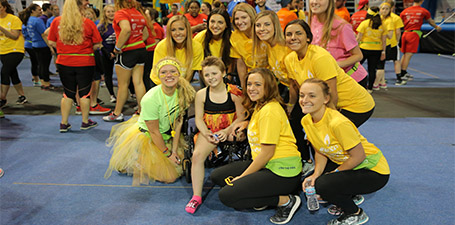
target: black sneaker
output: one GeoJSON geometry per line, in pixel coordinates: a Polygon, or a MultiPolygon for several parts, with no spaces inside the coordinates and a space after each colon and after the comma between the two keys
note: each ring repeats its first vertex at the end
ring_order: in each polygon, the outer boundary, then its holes
{"type": "Polygon", "coordinates": [[[270,221],[275,224],[285,224],[289,222],[292,218],[294,214],[300,206],[301,202],[300,196],[296,195],[289,195],[290,201],[288,205],[284,206],[278,206],[277,209],[276,214],[270,218],[270,221]]]}
{"type": "Polygon", "coordinates": [[[60,123],[60,133],[65,133],[69,131],[71,127],[71,125],[69,123],[65,124],[60,123]]]}
{"type": "Polygon", "coordinates": [[[6,106],[7,102],[6,98],[5,100],[0,100],[0,108],[2,108],[6,106]]]}
{"type": "Polygon", "coordinates": [[[355,225],[360,225],[366,223],[369,219],[369,217],[364,213],[363,209],[360,208],[360,213],[358,214],[354,214],[346,215],[344,214],[339,217],[339,218],[331,220],[328,223],[328,225],[355,225]]]}
{"type": "Polygon", "coordinates": [[[395,84],[395,85],[399,86],[408,84],[407,83],[407,81],[405,80],[400,80],[402,79],[398,80],[397,80],[395,84]]]}
{"type": "Polygon", "coordinates": [[[97,122],[95,122],[90,119],[89,118],[87,123],[82,122],[80,129],[83,130],[87,130],[97,126],[98,125],[97,122]]]}
{"type": "Polygon", "coordinates": [[[16,104],[20,105],[21,104],[26,104],[24,103],[28,102],[25,96],[19,96],[17,102],[16,100],[16,104]]]}

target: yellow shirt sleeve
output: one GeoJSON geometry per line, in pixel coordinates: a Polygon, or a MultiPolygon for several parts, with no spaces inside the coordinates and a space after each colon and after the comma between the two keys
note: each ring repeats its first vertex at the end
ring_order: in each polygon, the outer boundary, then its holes
{"type": "Polygon", "coordinates": [[[348,150],[352,149],[354,147],[360,143],[361,143],[361,138],[360,140],[359,134],[356,130],[355,125],[347,121],[342,121],[344,122],[339,123],[334,126],[332,131],[335,137],[338,141],[342,147],[343,149],[348,150]]]}
{"type": "Polygon", "coordinates": [[[158,76],[155,71],[155,67],[157,63],[167,55],[167,48],[166,38],[158,43],[156,48],[154,52],[154,56],[153,60],[154,64],[151,71],[150,76],[151,80],[157,85],[162,83],[161,82],[158,76]]]}

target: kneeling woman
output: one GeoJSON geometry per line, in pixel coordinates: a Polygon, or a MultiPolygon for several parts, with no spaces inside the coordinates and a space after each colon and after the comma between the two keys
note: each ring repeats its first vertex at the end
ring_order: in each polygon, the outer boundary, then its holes
{"type": "Polygon", "coordinates": [[[167,183],[174,182],[181,174],[180,159],[183,155],[184,140],[181,134],[181,130],[184,113],[194,99],[195,91],[185,79],[180,77],[182,73],[180,64],[175,58],[167,57],[159,61],[156,65],[156,69],[161,81],[161,85],[156,86],[146,93],[141,101],[142,110],[139,116],[134,116],[129,120],[123,123],[113,126],[110,137],[107,141],[108,146],[113,146],[112,150],[113,152],[105,178],[109,177],[114,170],[133,174],[133,185],[146,184],[155,180],[167,183]]]}
{"type": "Polygon", "coordinates": [[[362,224],[368,221],[368,217],[361,208],[357,207],[352,198],[353,195],[372,193],[384,187],[388,181],[390,172],[388,164],[381,151],[375,146],[367,141],[359,132],[356,126],[347,118],[338,111],[326,106],[330,101],[330,89],[326,82],[316,78],[312,78],[304,81],[299,93],[300,97],[299,102],[303,112],[307,116],[304,116],[301,122],[309,140],[315,149],[315,169],[313,175],[306,178],[302,184],[303,188],[308,182],[312,185],[315,185],[316,192],[325,200],[338,206],[344,213],[337,219],[332,220],[327,224],[346,224],[348,222],[356,221],[351,224],[362,224]]]}
{"type": "Polygon", "coordinates": [[[244,89],[244,95],[249,97],[244,100],[243,104],[251,118],[248,127],[247,135],[250,144],[253,161],[238,161],[219,168],[213,171],[211,175],[212,182],[223,187],[219,192],[219,199],[227,206],[238,209],[269,206],[278,206],[276,214],[270,218],[271,223],[282,224],[289,222],[301,203],[299,196],[294,194],[300,182],[300,175],[302,167],[300,154],[297,149],[296,142],[289,123],[285,108],[279,93],[275,76],[270,70],[259,68],[251,71],[246,78],[246,89],[244,89]]]}

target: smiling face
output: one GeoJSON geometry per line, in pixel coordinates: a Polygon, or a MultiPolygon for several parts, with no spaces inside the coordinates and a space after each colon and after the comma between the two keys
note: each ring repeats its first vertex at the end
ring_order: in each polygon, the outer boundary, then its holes
{"type": "Polygon", "coordinates": [[[115,8],[113,7],[106,7],[105,12],[106,18],[107,18],[112,21],[114,18],[115,12],[115,8]]]}
{"type": "Polygon", "coordinates": [[[202,70],[203,76],[206,84],[211,87],[216,87],[221,84],[223,83],[223,78],[225,74],[225,73],[221,71],[219,67],[215,65],[211,65],[211,66],[204,67],[202,70]]]}
{"type": "Polygon", "coordinates": [[[264,87],[265,83],[264,79],[260,73],[253,73],[248,76],[247,85],[247,93],[251,101],[256,102],[260,100],[264,97],[265,93],[265,89],[264,87]]]}
{"type": "Polygon", "coordinates": [[[311,9],[312,13],[317,14],[325,13],[327,10],[329,3],[329,1],[334,1],[332,0],[310,0],[310,11],[311,9]]]}
{"type": "Polygon", "coordinates": [[[329,102],[329,96],[324,95],[322,88],[319,84],[313,83],[305,83],[301,86],[299,94],[299,103],[301,107],[304,114],[308,114],[309,113],[313,115],[316,114],[320,113],[325,109],[325,105],[329,102]]]}
{"type": "Polygon", "coordinates": [[[213,35],[216,39],[220,38],[222,34],[226,28],[226,22],[224,18],[224,17],[219,14],[215,14],[211,16],[209,22],[209,28],[213,35]]]}
{"type": "Polygon", "coordinates": [[[260,40],[267,42],[270,44],[270,42],[272,42],[275,32],[274,31],[274,25],[270,16],[263,16],[257,20],[255,24],[256,30],[256,34],[260,40]]]}
{"type": "Polygon", "coordinates": [[[177,87],[175,86],[177,85],[180,75],[178,70],[175,66],[171,65],[165,65],[161,67],[159,71],[159,77],[162,84],[169,88],[177,87]]]}
{"type": "Polygon", "coordinates": [[[245,32],[250,30],[251,28],[252,22],[250,17],[248,14],[248,13],[241,11],[237,11],[235,14],[234,18],[234,22],[237,27],[241,32],[245,32]]]}
{"type": "Polygon", "coordinates": [[[379,10],[381,16],[388,16],[390,13],[390,5],[388,4],[382,4],[380,8],[380,12],[379,10]]]}
{"type": "Polygon", "coordinates": [[[306,51],[308,44],[309,40],[307,36],[305,31],[301,25],[297,24],[292,24],[287,27],[285,31],[285,35],[286,45],[292,50],[297,52],[298,53],[305,53],[301,51],[306,51]]]}
{"type": "Polygon", "coordinates": [[[187,37],[187,31],[185,25],[183,21],[175,21],[171,26],[171,35],[172,39],[176,42],[177,45],[183,45],[187,37]]]}

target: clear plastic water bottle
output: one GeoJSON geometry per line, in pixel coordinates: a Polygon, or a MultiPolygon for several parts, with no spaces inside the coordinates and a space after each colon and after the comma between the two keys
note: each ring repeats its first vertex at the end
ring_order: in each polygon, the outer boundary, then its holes
{"type": "Polygon", "coordinates": [[[305,184],[305,191],[307,199],[307,207],[309,211],[315,211],[319,209],[319,204],[314,186],[311,186],[311,180],[307,180],[309,181],[305,184]]]}

